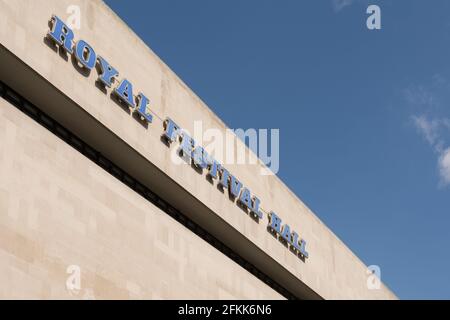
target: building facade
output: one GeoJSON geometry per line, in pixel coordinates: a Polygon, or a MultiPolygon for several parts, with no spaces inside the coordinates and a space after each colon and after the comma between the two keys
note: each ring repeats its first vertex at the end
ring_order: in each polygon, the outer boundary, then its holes
{"type": "MultiPolygon", "coordinates": [[[[276,175],[261,175],[265,164],[222,164],[204,156],[207,152],[193,143],[186,132],[193,132],[195,121],[201,121],[204,130],[213,128],[225,132],[226,125],[102,2],[86,0],[0,0],[0,160],[0,298],[71,299],[397,299],[382,282],[376,289],[370,286],[367,268],[276,175]],[[74,5],[81,9],[81,28],[71,28],[66,23],[68,7],[74,5]],[[174,163],[174,156],[178,151],[185,156],[184,163],[174,163]]],[[[235,139],[235,148],[242,148],[251,153],[239,139],[235,139]]]]}

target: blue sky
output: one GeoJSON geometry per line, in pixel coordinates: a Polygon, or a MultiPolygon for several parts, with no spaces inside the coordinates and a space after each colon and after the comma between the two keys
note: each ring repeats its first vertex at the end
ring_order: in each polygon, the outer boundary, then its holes
{"type": "Polygon", "coordinates": [[[367,264],[380,265],[382,279],[401,299],[422,298],[450,298],[450,254],[446,246],[450,241],[450,32],[450,0],[393,0],[377,1],[355,0],[287,0],[279,1],[257,0],[248,1],[172,0],[133,1],[107,0],[107,4],[189,85],[230,128],[280,128],[280,178],[367,264]],[[378,4],[381,9],[382,30],[369,31],[366,26],[367,4],[378,4]]]}

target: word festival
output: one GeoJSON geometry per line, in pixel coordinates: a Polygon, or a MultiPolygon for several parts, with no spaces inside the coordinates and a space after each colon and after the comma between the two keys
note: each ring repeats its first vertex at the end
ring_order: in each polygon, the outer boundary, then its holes
{"type": "MultiPolygon", "coordinates": [[[[53,15],[50,21],[51,28],[47,35],[50,40],[66,53],[74,56],[80,67],[90,71],[94,69],[98,70],[98,81],[106,88],[111,88],[113,95],[132,110],[132,114],[136,114],[140,120],[148,124],[152,122],[152,116],[149,111],[149,99],[141,92],[134,96],[132,83],[127,78],[118,79],[119,73],[106,59],[96,53],[94,49],[84,40],[74,41],[74,32],[58,17],[53,15]]],[[[265,218],[261,208],[260,199],[256,196],[222,165],[207,153],[202,146],[197,146],[188,133],[179,126],[170,118],[166,118],[163,125],[163,137],[169,146],[177,141],[179,142],[179,154],[200,170],[207,170],[207,177],[212,181],[216,180],[219,187],[223,190],[227,190],[233,202],[237,198],[236,203],[243,209],[257,222],[265,218]]],[[[267,216],[268,222],[266,229],[303,261],[309,256],[306,250],[306,241],[287,224],[283,224],[282,219],[272,210],[267,216]]]]}

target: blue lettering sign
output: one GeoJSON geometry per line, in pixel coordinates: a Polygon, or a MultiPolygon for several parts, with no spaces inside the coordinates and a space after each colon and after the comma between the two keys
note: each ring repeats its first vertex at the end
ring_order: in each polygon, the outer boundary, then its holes
{"type": "Polygon", "coordinates": [[[67,52],[71,54],[73,53],[72,42],[74,38],[74,34],[72,30],[59,18],[57,16],[53,15],[51,19],[51,30],[47,34],[49,38],[59,45],[67,52]]]}
{"type": "Polygon", "coordinates": [[[90,70],[95,67],[96,61],[96,54],[92,47],[87,43],[83,40],[81,40],[77,42],[75,49],[75,56],[78,62],[82,64],[83,66],[89,70],[90,70]]]}
{"type": "MultiPolygon", "coordinates": [[[[181,156],[201,170],[208,169],[207,175],[208,179],[218,179],[217,184],[224,189],[228,189],[232,200],[237,199],[238,204],[258,220],[263,219],[263,213],[260,207],[261,200],[252,194],[249,188],[245,187],[238,179],[206,152],[202,146],[196,146],[195,141],[173,121],[169,117],[163,122],[164,130],[162,137],[169,146],[177,140],[180,142],[178,150],[181,156]]],[[[51,19],[51,30],[47,32],[47,37],[67,53],[72,54],[78,63],[87,70],[92,70],[97,66],[99,71],[97,81],[102,85],[102,89],[111,88],[119,76],[119,72],[101,56],[96,54],[95,50],[85,41],[81,39],[74,44],[74,33],[61,19],[54,15],[51,19]]],[[[153,118],[149,109],[150,100],[141,92],[134,96],[132,83],[124,77],[112,91],[115,96],[132,110],[134,115],[138,115],[141,120],[151,124],[153,118]]],[[[302,258],[308,258],[309,254],[306,250],[306,241],[300,238],[297,232],[291,230],[288,224],[283,225],[280,217],[272,211],[269,215],[268,230],[285,243],[302,258]]]]}

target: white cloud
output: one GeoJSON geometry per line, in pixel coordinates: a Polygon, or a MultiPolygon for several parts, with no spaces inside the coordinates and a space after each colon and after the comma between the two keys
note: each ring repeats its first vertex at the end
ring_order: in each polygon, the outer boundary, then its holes
{"type": "Polygon", "coordinates": [[[439,171],[442,181],[443,184],[446,185],[450,184],[450,148],[448,148],[442,152],[439,158],[439,171]]]}
{"type": "Polygon", "coordinates": [[[350,5],[355,1],[353,0],[333,0],[332,2],[335,12],[338,12],[344,8],[350,5]]]}
{"type": "Polygon", "coordinates": [[[438,165],[441,181],[443,185],[450,185],[450,147],[445,149],[444,146],[445,142],[441,135],[443,129],[450,129],[450,119],[445,118],[441,119],[436,119],[430,120],[423,115],[420,116],[413,116],[412,118],[415,125],[420,134],[422,134],[425,139],[430,145],[437,154],[438,156],[438,165]]]}
{"type": "Polygon", "coordinates": [[[404,90],[404,95],[407,102],[412,105],[415,106],[427,109],[436,106],[437,102],[436,99],[435,94],[428,89],[422,86],[413,86],[404,90]]]}
{"type": "Polygon", "coordinates": [[[422,116],[412,116],[413,120],[416,127],[419,131],[431,145],[435,145],[434,144],[438,136],[438,123],[435,121],[429,121],[425,116],[421,115],[422,116]]]}
{"type": "Polygon", "coordinates": [[[450,103],[450,80],[440,74],[434,74],[429,82],[422,84],[414,84],[403,90],[403,97],[411,109],[411,113],[416,115],[411,117],[413,123],[419,133],[432,148],[437,157],[437,163],[442,185],[450,185],[450,118],[439,116],[443,111],[447,111],[450,103]]]}

